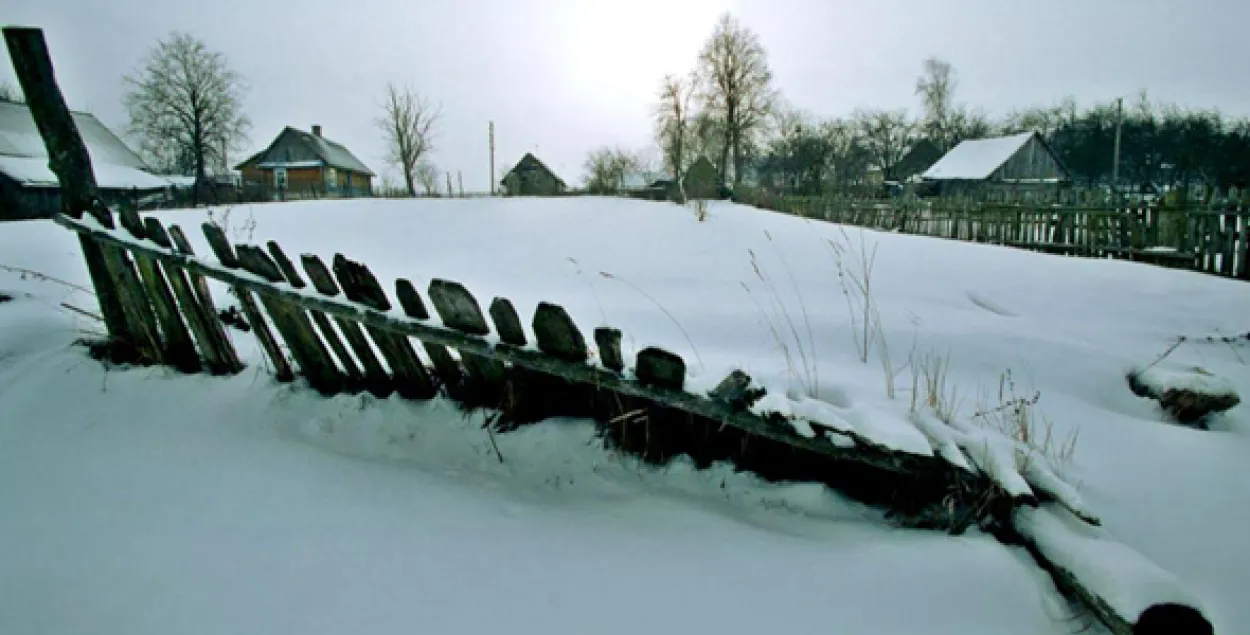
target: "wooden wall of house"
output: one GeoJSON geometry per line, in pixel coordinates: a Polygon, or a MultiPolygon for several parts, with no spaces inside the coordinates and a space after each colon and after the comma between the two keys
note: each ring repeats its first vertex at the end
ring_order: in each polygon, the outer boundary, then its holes
{"type": "Polygon", "coordinates": [[[1066,177],[1061,166],[1055,158],[1037,137],[1033,137],[1002,166],[990,180],[1016,180],[1057,179],[1066,177]]]}
{"type": "Polygon", "coordinates": [[[546,196],[560,193],[561,189],[559,181],[551,174],[544,170],[534,169],[536,170],[513,170],[504,180],[504,186],[507,194],[512,195],[546,196]]]}

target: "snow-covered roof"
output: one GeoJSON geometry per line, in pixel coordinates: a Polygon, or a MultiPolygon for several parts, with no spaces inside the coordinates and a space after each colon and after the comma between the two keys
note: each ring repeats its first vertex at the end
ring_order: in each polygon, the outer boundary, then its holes
{"type": "MultiPolygon", "coordinates": [[[[27,186],[54,187],[58,185],[55,175],[48,166],[48,154],[28,106],[16,103],[0,102],[0,172],[27,186]]],[[[143,171],[147,167],[140,157],[90,113],[73,112],[72,117],[88,151],[98,185],[107,189],[154,188],[168,186],[168,182],[143,171]]]]}
{"type": "Polygon", "coordinates": [[[923,178],[934,180],[983,180],[987,179],[1030,140],[1035,134],[1030,132],[1010,136],[963,141],[939,160],[923,174],[923,178]]]}
{"type": "MultiPolygon", "coordinates": [[[[162,189],[170,186],[170,180],[130,167],[93,161],[93,170],[98,186],[103,189],[162,189]]],[[[59,187],[58,179],[49,166],[47,157],[38,158],[7,156],[0,156],[0,172],[26,187],[59,187]]]]}

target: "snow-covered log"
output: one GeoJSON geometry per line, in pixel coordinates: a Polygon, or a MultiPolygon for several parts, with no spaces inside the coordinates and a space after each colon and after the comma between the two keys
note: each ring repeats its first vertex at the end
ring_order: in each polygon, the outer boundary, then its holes
{"type": "Polygon", "coordinates": [[[1038,508],[1020,507],[1014,513],[1014,529],[1037,561],[1050,572],[1061,590],[1077,599],[1116,635],[1214,634],[1213,626],[1204,614],[1202,604],[1184,589],[1177,578],[1135,551],[1109,537],[1105,531],[1091,526],[1056,506],[1044,505],[1038,508]]]}

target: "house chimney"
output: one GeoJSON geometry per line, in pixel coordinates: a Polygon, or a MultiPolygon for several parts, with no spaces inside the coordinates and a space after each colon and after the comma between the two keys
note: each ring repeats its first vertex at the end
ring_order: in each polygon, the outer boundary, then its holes
{"type": "Polygon", "coordinates": [[[312,134],[317,137],[322,137],[322,125],[316,125],[312,125],[312,134]]]}

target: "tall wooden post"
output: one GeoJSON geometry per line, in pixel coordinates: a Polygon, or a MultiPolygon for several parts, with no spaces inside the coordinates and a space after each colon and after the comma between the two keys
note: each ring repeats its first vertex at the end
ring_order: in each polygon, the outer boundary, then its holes
{"type": "MultiPolygon", "coordinates": [[[[63,212],[71,217],[80,219],[85,211],[106,227],[113,227],[112,218],[100,203],[97,186],[87,150],[56,81],[54,69],[42,31],[38,28],[4,27],[3,32],[14,69],[33,118],[48,152],[50,167],[58,179],[63,212]]],[[[116,341],[133,343],[137,340],[127,321],[126,314],[103,249],[85,235],[78,234],[79,240],[110,337],[116,341]]]]}
{"type": "Polygon", "coordinates": [[[489,124],[489,142],[490,164],[490,183],[489,192],[492,197],[495,193],[495,143],[494,124],[492,120],[489,124]]]}
{"type": "Polygon", "coordinates": [[[457,174],[458,186],[458,193],[460,198],[464,198],[465,194],[464,195],[463,179],[462,172],[458,170],[457,174]]]}

